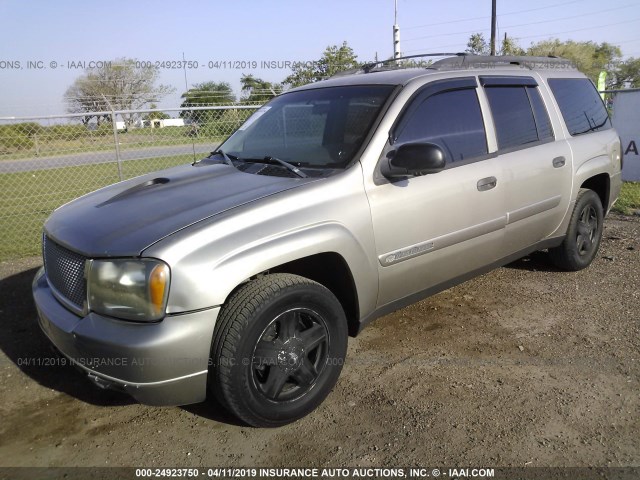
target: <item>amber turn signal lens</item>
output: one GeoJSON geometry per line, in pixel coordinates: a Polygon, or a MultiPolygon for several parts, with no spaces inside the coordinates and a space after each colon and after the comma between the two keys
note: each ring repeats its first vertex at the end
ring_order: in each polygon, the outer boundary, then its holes
{"type": "Polygon", "coordinates": [[[151,302],[155,315],[159,315],[164,307],[166,295],[166,291],[168,284],[168,267],[165,265],[156,265],[151,271],[149,279],[149,290],[151,302]]]}

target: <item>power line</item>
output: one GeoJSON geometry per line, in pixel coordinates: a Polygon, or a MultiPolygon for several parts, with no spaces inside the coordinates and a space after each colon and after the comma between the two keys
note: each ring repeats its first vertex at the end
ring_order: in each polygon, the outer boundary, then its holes
{"type": "MultiPolygon", "coordinates": [[[[511,37],[519,40],[527,38],[552,37],[552,36],[581,31],[592,30],[592,29],[601,28],[640,21],[640,18],[607,24],[565,31],[525,36],[511,35],[511,37]]],[[[460,46],[460,42],[447,45],[442,45],[429,47],[430,50],[460,46]]],[[[416,49],[412,50],[406,50],[405,53],[418,52],[424,51],[424,49],[416,49]]],[[[478,33],[485,33],[487,29],[483,29],[478,33]]],[[[625,43],[634,41],[636,40],[630,40],[623,42],[625,43]]],[[[615,44],[615,42],[609,42],[607,43],[615,44]]],[[[505,29],[509,27],[502,27],[505,29]]],[[[476,33],[476,31],[470,33],[476,33]]]]}
{"type": "MultiPolygon", "coordinates": [[[[444,22],[440,22],[415,26],[405,27],[404,30],[408,30],[427,27],[433,26],[437,26],[447,24],[458,23],[467,21],[478,20],[483,20],[491,17],[489,16],[483,16],[479,17],[475,17],[464,19],[453,20],[444,22]]],[[[523,10],[500,14],[497,16],[505,16],[542,10],[551,8],[555,8],[566,5],[577,3],[583,3],[583,0],[572,0],[564,3],[535,8],[531,9],[523,10]]]]}
{"type": "MultiPolygon", "coordinates": [[[[457,47],[461,47],[459,41],[458,43],[445,45],[441,45],[429,47],[430,50],[438,50],[457,47]]],[[[640,38],[636,38],[634,39],[630,39],[619,41],[613,41],[607,42],[613,45],[619,45],[623,44],[636,42],[640,42],[640,38]]],[[[422,49],[408,50],[404,52],[405,54],[409,53],[418,52],[424,52],[425,50],[423,47],[422,49]]],[[[517,37],[512,35],[510,38],[517,40],[522,37],[517,37]]],[[[637,55],[629,54],[626,56],[635,56],[637,55]]]]}
{"type": "Polygon", "coordinates": [[[595,29],[624,24],[640,21],[640,18],[630,20],[595,26],[577,29],[558,32],[548,33],[543,35],[539,35],[519,36],[520,39],[527,38],[534,38],[544,36],[549,36],[558,35],[566,33],[570,33],[595,29]]]}
{"type": "MultiPolygon", "coordinates": [[[[526,23],[501,27],[504,29],[516,28],[526,26],[550,23],[558,21],[562,21],[577,18],[594,15],[636,6],[635,4],[631,4],[620,7],[618,7],[577,15],[553,19],[526,23]]],[[[466,31],[431,35],[410,38],[403,41],[408,42],[418,40],[446,36],[450,36],[462,34],[476,33],[478,29],[466,31]]]]}
{"type": "Polygon", "coordinates": [[[640,41],[640,38],[635,38],[637,39],[631,39],[618,42],[612,42],[610,43],[617,44],[622,44],[627,43],[636,42],[640,41]]]}

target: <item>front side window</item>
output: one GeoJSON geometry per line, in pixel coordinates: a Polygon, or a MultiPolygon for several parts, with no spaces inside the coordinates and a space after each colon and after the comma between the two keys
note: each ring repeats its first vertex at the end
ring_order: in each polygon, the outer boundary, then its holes
{"type": "Polygon", "coordinates": [[[572,136],[588,133],[611,128],[609,117],[605,107],[595,87],[589,79],[556,78],[547,80],[560,109],[568,130],[572,136]]]}
{"type": "Polygon", "coordinates": [[[254,113],[220,148],[228,155],[241,160],[275,157],[300,167],[331,168],[345,168],[358,151],[394,87],[389,85],[362,85],[358,86],[328,87],[287,93],[277,97],[254,113]]]}
{"type": "Polygon", "coordinates": [[[402,119],[394,133],[394,142],[399,144],[419,142],[436,144],[444,151],[448,161],[460,161],[487,154],[486,134],[481,111],[475,88],[446,91],[432,95],[424,99],[417,99],[420,104],[408,111],[408,116],[402,119]]]}

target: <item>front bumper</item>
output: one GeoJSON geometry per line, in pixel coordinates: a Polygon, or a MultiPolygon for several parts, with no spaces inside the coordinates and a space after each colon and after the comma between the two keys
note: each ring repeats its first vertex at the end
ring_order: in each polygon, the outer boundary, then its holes
{"type": "Polygon", "coordinates": [[[207,394],[207,379],[211,342],[219,307],[178,315],[172,315],[157,323],[137,323],[119,320],[91,313],[84,317],[79,317],[62,306],[54,297],[49,286],[43,268],[36,275],[32,287],[40,327],[57,349],[75,365],[87,373],[89,378],[100,387],[116,389],[126,392],[139,402],[150,405],[182,405],[204,401],[207,394]]]}

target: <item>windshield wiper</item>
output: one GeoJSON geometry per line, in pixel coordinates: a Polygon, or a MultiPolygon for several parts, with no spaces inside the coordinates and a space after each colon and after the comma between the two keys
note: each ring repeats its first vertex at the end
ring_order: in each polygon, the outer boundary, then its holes
{"type": "MultiPolygon", "coordinates": [[[[235,164],[232,161],[229,155],[226,154],[223,150],[219,149],[215,150],[216,151],[211,152],[211,155],[215,155],[218,154],[222,156],[226,164],[231,166],[235,168],[235,164]]],[[[238,160],[238,157],[233,157],[237,160],[238,160]]]]}
{"type": "Polygon", "coordinates": [[[285,161],[275,157],[268,156],[264,159],[268,161],[273,161],[277,163],[278,163],[286,168],[290,171],[302,178],[307,178],[307,175],[294,165],[285,161]]]}
{"type": "Polygon", "coordinates": [[[278,158],[270,156],[265,156],[264,159],[239,159],[247,162],[266,163],[276,163],[284,167],[298,176],[302,178],[307,178],[307,175],[294,165],[278,158]]]}
{"type": "MultiPolygon", "coordinates": [[[[236,167],[234,163],[232,161],[229,155],[228,155],[223,151],[218,149],[214,151],[210,152],[209,156],[208,156],[204,158],[193,162],[192,165],[200,164],[201,162],[205,160],[210,159],[215,155],[220,155],[224,158],[224,163],[231,166],[236,167]]],[[[238,158],[232,155],[231,156],[234,160],[238,160],[238,158]]]]}

